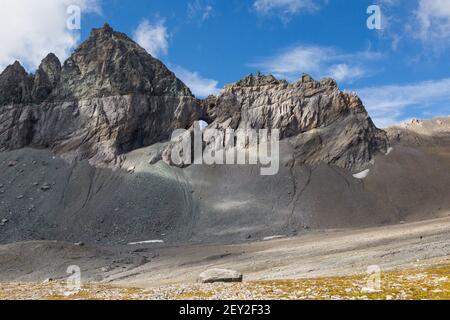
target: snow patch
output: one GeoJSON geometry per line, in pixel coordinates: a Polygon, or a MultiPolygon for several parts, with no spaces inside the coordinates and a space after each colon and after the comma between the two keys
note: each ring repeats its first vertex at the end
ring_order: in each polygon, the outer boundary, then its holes
{"type": "Polygon", "coordinates": [[[369,176],[370,170],[371,169],[367,169],[359,173],[353,175],[354,178],[357,179],[363,179],[367,178],[368,174],[369,176]]]}
{"type": "Polygon", "coordinates": [[[271,236],[263,238],[263,241],[267,241],[279,239],[285,238],[285,236],[281,235],[274,235],[276,236],[271,236]]]}
{"type": "Polygon", "coordinates": [[[388,156],[394,149],[395,148],[392,147],[388,148],[387,153],[386,151],[386,156],[388,156]]]}
{"type": "Polygon", "coordinates": [[[134,245],[149,244],[164,243],[164,241],[162,240],[150,240],[148,241],[134,242],[127,244],[130,245],[134,245]]]}

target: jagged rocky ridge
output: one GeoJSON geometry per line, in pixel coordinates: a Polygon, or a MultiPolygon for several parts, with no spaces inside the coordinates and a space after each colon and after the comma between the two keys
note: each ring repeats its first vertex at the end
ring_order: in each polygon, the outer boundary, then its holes
{"type": "Polygon", "coordinates": [[[52,54],[45,58],[34,75],[29,75],[18,62],[7,68],[0,76],[0,150],[11,150],[26,147],[47,148],[69,159],[88,159],[95,164],[115,164],[120,162],[120,155],[134,149],[168,139],[175,128],[189,127],[193,121],[199,117],[200,109],[199,103],[184,84],[158,60],[153,58],[124,34],[114,31],[106,24],[102,29],[94,29],[89,37],[62,66],[57,58],[52,54]]]}
{"type": "Polygon", "coordinates": [[[178,128],[192,128],[193,122],[200,119],[208,121],[211,128],[223,129],[258,128],[278,128],[281,132],[281,138],[288,139],[295,148],[294,159],[296,163],[316,164],[323,162],[354,170],[364,168],[377,152],[385,152],[388,144],[386,134],[374,126],[361,101],[354,93],[342,93],[333,79],[325,79],[319,82],[306,75],[293,84],[278,80],[271,76],[251,75],[234,84],[226,86],[218,97],[211,96],[204,100],[197,100],[185,85],[158,60],[152,57],[124,34],[112,30],[110,26],[106,25],[102,28],[93,30],[90,36],[62,66],[56,56],[51,54],[44,59],[34,75],[29,75],[17,61],[0,75],[0,150],[6,151],[25,147],[48,148],[69,160],[89,159],[94,165],[113,165],[121,163],[121,155],[138,148],[169,140],[171,133],[178,128]]]}
{"type": "Polygon", "coordinates": [[[211,123],[210,128],[225,129],[229,127],[236,129],[254,128],[261,129],[268,129],[275,128],[280,129],[281,139],[288,139],[295,149],[294,158],[298,164],[309,164],[314,165],[323,162],[351,169],[360,169],[370,162],[375,154],[387,149],[387,138],[384,132],[376,128],[366,111],[361,101],[356,94],[341,92],[333,79],[325,79],[319,82],[314,80],[309,75],[303,75],[297,82],[290,84],[286,81],[277,80],[272,76],[250,75],[240,81],[226,87],[218,97],[210,97],[203,101],[203,108],[207,118],[211,123]]]}

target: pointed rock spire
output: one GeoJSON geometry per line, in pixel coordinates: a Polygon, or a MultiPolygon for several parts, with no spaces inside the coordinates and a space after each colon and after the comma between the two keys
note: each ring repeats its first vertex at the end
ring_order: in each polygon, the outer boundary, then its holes
{"type": "Polygon", "coordinates": [[[125,34],[115,31],[106,23],[102,28],[94,29],[89,37],[74,53],[65,63],[62,69],[60,86],[55,93],[55,99],[64,101],[68,97],[83,99],[97,97],[122,95],[127,94],[147,94],[161,96],[187,96],[192,97],[190,90],[160,61],[154,58],[125,34]]]}
{"type": "Polygon", "coordinates": [[[107,36],[108,37],[112,36],[114,33],[114,31],[112,27],[107,23],[106,23],[100,28],[96,28],[92,29],[90,36],[91,37],[107,36]]]}
{"type": "Polygon", "coordinates": [[[33,77],[29,75],[21,64],[16,60],[12,65],[8,66],[0,75],[0,106],[7,104],[14,103],[23,103],[30,102],[31,98],[31,92],[33,77]]]}
{"type": "Polygon", "coordinates": [[[59,82],[61,74],[61,64],[59,60],[55,54],[51,53],[44,58],[36,72],[34,82],[32,93],[33,100],[38,103],[44,101],[50,94],[59,82]]]}

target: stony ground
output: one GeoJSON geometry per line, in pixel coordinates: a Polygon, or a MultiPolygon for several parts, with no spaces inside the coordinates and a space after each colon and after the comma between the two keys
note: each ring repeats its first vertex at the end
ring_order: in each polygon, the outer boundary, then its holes
{"type": "Polygon", "coordinates": [[[323,299],[342,300],[368,300],[372,299],[393,300],[399,299],[403,300],[438,299],[450,300],[450,259],[438,265],[405,270],[381,273],[381,290],[365,290],[369,276],[363,275],[309,279],[269,281],[256,281],[232,284],[196,284],[167,286],[149,289],[125,288],[120,288],[99,284],[86,284],[78,291],[69,291],[65,282],[25,283],[0,284],[0,299],[34,299],[57,300],[65,299],[74,300],[123,300],[163,300],[167,299],[210,300],[247,299],[251,300],[266,299],[295,299],[319,300],[323,299]]]}

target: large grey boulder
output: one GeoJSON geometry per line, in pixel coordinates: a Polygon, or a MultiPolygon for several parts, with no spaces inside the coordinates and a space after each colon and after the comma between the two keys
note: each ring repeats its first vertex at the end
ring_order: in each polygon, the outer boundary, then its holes
{"type": "Polygon", "coordinates": [[[202,283],[207,283],[228,282],[241,282],[243,281],[243,277],[242,273],[233,270],[221,269],[216,268],[214,269],[210,269],[200,274],[198,280],[202,283]]]}

